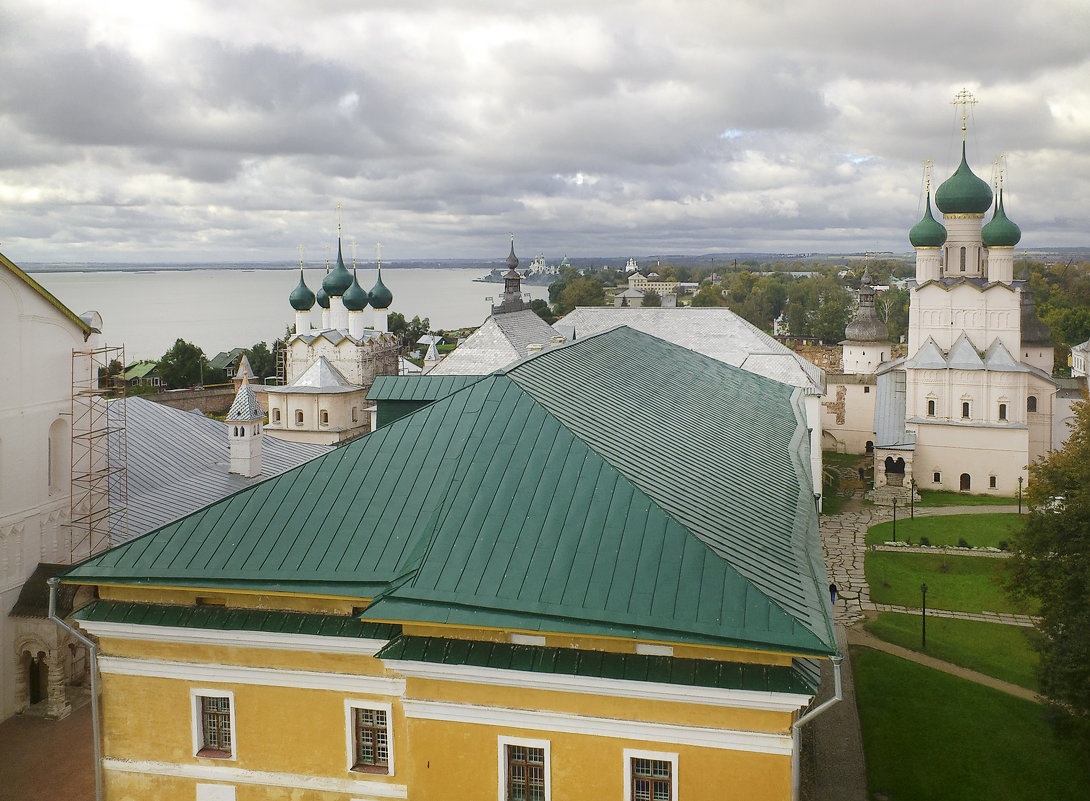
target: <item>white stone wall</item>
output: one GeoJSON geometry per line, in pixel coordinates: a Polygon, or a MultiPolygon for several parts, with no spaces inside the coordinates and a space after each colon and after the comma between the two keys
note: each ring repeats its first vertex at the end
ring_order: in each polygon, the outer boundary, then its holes
{"type": "Polygon", "coordinates": [[[1006,285],[994,285],[982,290],[971,284],[960,284],[948,289],[936,284],[930,284],[913,291],[910,307],[908,353],[909,358],[913,357],[930,335],[942,350],[948,350],[963,331],[979,351],[985,351],[997,337],[1012,355],[1020,353],[1020,294],[1006,285]]]}
{"type": "Polygon", "coordinates": [[[867,453],[867,442],[873,445],[874,437],[873,425],[876,393],[876,384],[873,380],[868,383],[838,382],[836,375],[830,373],[827,377],[827,393],[822,399],[821,426],[824,433],[823,449],[844,453],[861,454],[867,453]]]}
{"type": "Polygon", "coordinates": [[[38,563],[67,561],[67,522],[70,503],[72,352],[97,346],[97,337],[86,343],[80,328],[15,274],[0,265],[0,334],[5,344],[5,379],[0,386],[0,720],[15,712],[15,683],[14,622],[7,614],[18,598],[19,589],[38,563]]]}
{"type": "Polygon", "coordinates": [[[917,486],[925,490],[960,491],[960,477],[964,472],[970,475],[969,492],[976,494],[994,494],[1009,497],[1017,495],[1019,475],[1027,481],[1026,458],[1029,447],[1029,428],[1024,426],[1007,428],[996,427],[982,428],[968,425],[920,423],[917,427],[917,441],[913,468],[917,486]],[[935,472],[941,476],[938,482],[933,481],[935,472]],[[994,488],[989,485],[993,476],[996,484],[994,488]]]}

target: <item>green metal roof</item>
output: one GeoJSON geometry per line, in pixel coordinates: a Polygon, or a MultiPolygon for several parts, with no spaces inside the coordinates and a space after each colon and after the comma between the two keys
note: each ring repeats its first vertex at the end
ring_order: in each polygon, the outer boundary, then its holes
{"type": "Polygon", "coordinates": [[[105,600],[97,600],[79,610],[74,616],[77,620],[230,631],[244,631],[387,640],[397,637],[401,632],[401,626],[360,620],[351,616],[238,609],[210,606],[181,606],[148,604],[105,600]]]}
{"type": "Polygon", "coordinates": [[[444,375],[440,376],[418,375],[390,376],[381,375],[376,377],[367,394],[368,400],[381,401],[434,401],[448,396],[480,380],[483,376],[455,375],[444,375]]]}
{"type": "Polygon", "coordinates": [[[477,382],[365,437],[72,568],[66,581],[295,591],[376,599],[365,614],[375,619],[594,634],[817,654],[836,653],[808,470],[807,436],[799,391],[622,326],[548,350],[477,382]]]}
{"type": "Polygon", "coordinates": [[[460,665],[553,674],[764,692],[814,694],[819,683],[809,665],[775,666],[672,657],[629,654],[539,646],[532,646],[404,635],[392,640],[375,655],[381,659],[413,661],[449,665],[460,665]]]}
{"type": "Polygon", "coordinates": [[[130,381],[146,377],[150,373],[157,369],[158,361],[138,361],[131,364],[126,368],[123,376],[126,381],[130,381]]]}

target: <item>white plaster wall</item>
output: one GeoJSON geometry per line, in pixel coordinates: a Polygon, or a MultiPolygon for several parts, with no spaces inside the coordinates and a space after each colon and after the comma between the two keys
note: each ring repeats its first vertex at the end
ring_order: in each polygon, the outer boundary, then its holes
{"type": "Polygon", "coordinates": [[[0,265],[0,335],[5,343],[4,364],[6,379],[0,386],[0,720],[14,712],[14,625],[8,613],[17,599],[19,589],[40,561],[65,561],[66,530],[61,526],[68,520],[70,497],[72,351],[97,346],[96,338],[85,344],[81,329],[10,271],[0,265]],[[49,481],[49,429],[56,421],[62,421],[63,441],[57,443],[61,450],[54,463],[57,472],[52,488],[49,481]]]}
{"type": "Polygon", "coordinates": [[[975,214],[947,214],[943,221],[948,233],[947,241],[944,246],[944,275],[952,277],[978,277],[983,275],[983,251],[981,239],[981,233],[983,222],[983,215],[975,214]],[[962,270],[961,248],[965,248],[965,261],[962,270]]]}
{"type": "Polygon", "coordinates": [[[983,290],[971,284],[960,284],[948,289],[936,284],[929,284],[913,291],[910,306],[908,356],[912,358],[930,335],[942,350],[948,350],[963,331],[979,351],[984,351],[998,337],[1012,355],[1020,354],[1020,298],[1018,293],[1005,284],[994,284],[983,290]]]}
{"type": "Polygon", "coordinates": [[[961,473],[969,473],[971,480],[970,492],[974,494],[993,494],[1010,497],[1017,495],[1019,475],[1026,481],[1028,475],[1025,469],[1029,442],[1029,429],[1025,427],[991,427],[985,429],[967,425],[921,423],[916,426],[917,442],[914,460],[914,474],[919,488],[959,492],[961,473]],[[994,474],[997,484],[995,489],[989,488],[989,478],[994,474]],[[940,482],[935,483],[932,476],[936,472],[940,473],[940,482]]]}
{"type": "Polygon", "coordinates": [[[836,439],[839,452],[854,454],[866,454],[866,444],[874,441],[873,427],[876,391],[876,384],[837,383],[835,376],[827,376],[827,394],[823,397],[821,421],[826,443],[832,437],[836,439]],[[843,424],[838,424],[836,412],[825,404],[835,402],[841,386],[844,390],[845,415],[843,424]]]}

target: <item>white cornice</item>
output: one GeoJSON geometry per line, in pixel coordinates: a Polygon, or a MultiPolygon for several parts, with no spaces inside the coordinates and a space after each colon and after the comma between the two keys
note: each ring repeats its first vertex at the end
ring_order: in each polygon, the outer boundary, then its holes
{"type": "Polygon", "coordinates": [[[273,786],[312,791],[350,794],[361,801],[407,798],[407,785],[374,781],[339,779],[331,777],[249,770],[227,766],[146,761],[134,761],[111,758],[103,758],[103,766],[106,770],[125,773],[134,773],[241,784],[273,786]]]}
{"type": "Polygon", "coordinates": [[[814,697],[809,695],[713,688],[697,686],[567,675],[459,665],[452,665],[385,659],[384,664],[407,677],[529,689],[698,704],[789,713],[805,707],[814,697]]]}
{"type": "Polygon", "coordinates": [[[235,630],[205,629],[80,620],[79,627],[97,637],[156,642],[229,646],[294,651],[353,654],[372,656],[388,642],[388,640],[235,630]]]}
{"type": "Polygon", "coordinates": [[[385,696],[400,696],[404,694],[405,679],[376,676],[230,665],[104,656],[100,656],[98,662],[100,671],[105,674],[138,676],[224,684],[242,684],[322,690],[385,696]]]}
{"type": "Polygon", "coordinates": [[[584,716],[566,713],[471,705],[436,701],[404,700],[402,707],[407,718],[446,721],[546,732],[566,733],[678,745],[685,745],[790,756],[793,749],[792,735],[690,726],[584,716]]]}

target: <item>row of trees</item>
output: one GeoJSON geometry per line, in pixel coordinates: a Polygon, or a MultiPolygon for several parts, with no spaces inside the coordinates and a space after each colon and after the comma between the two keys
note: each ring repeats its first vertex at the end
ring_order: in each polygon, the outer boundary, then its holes
{"type": "MultiPolygon", "coordinates": [[[[159,358],[157,370],[161,380],[168,389],[181,389],[197,386],[227,383],[228,379],[224,370],[213,368],[203,351],[199,346],[180,338],[159,358]]],[[[261,381],[276,373],[276,361],[275,350],[281,343],[275,342],[271,349],[264,340],[246,350],[245,354],[257,379],[261,381]]]]}

